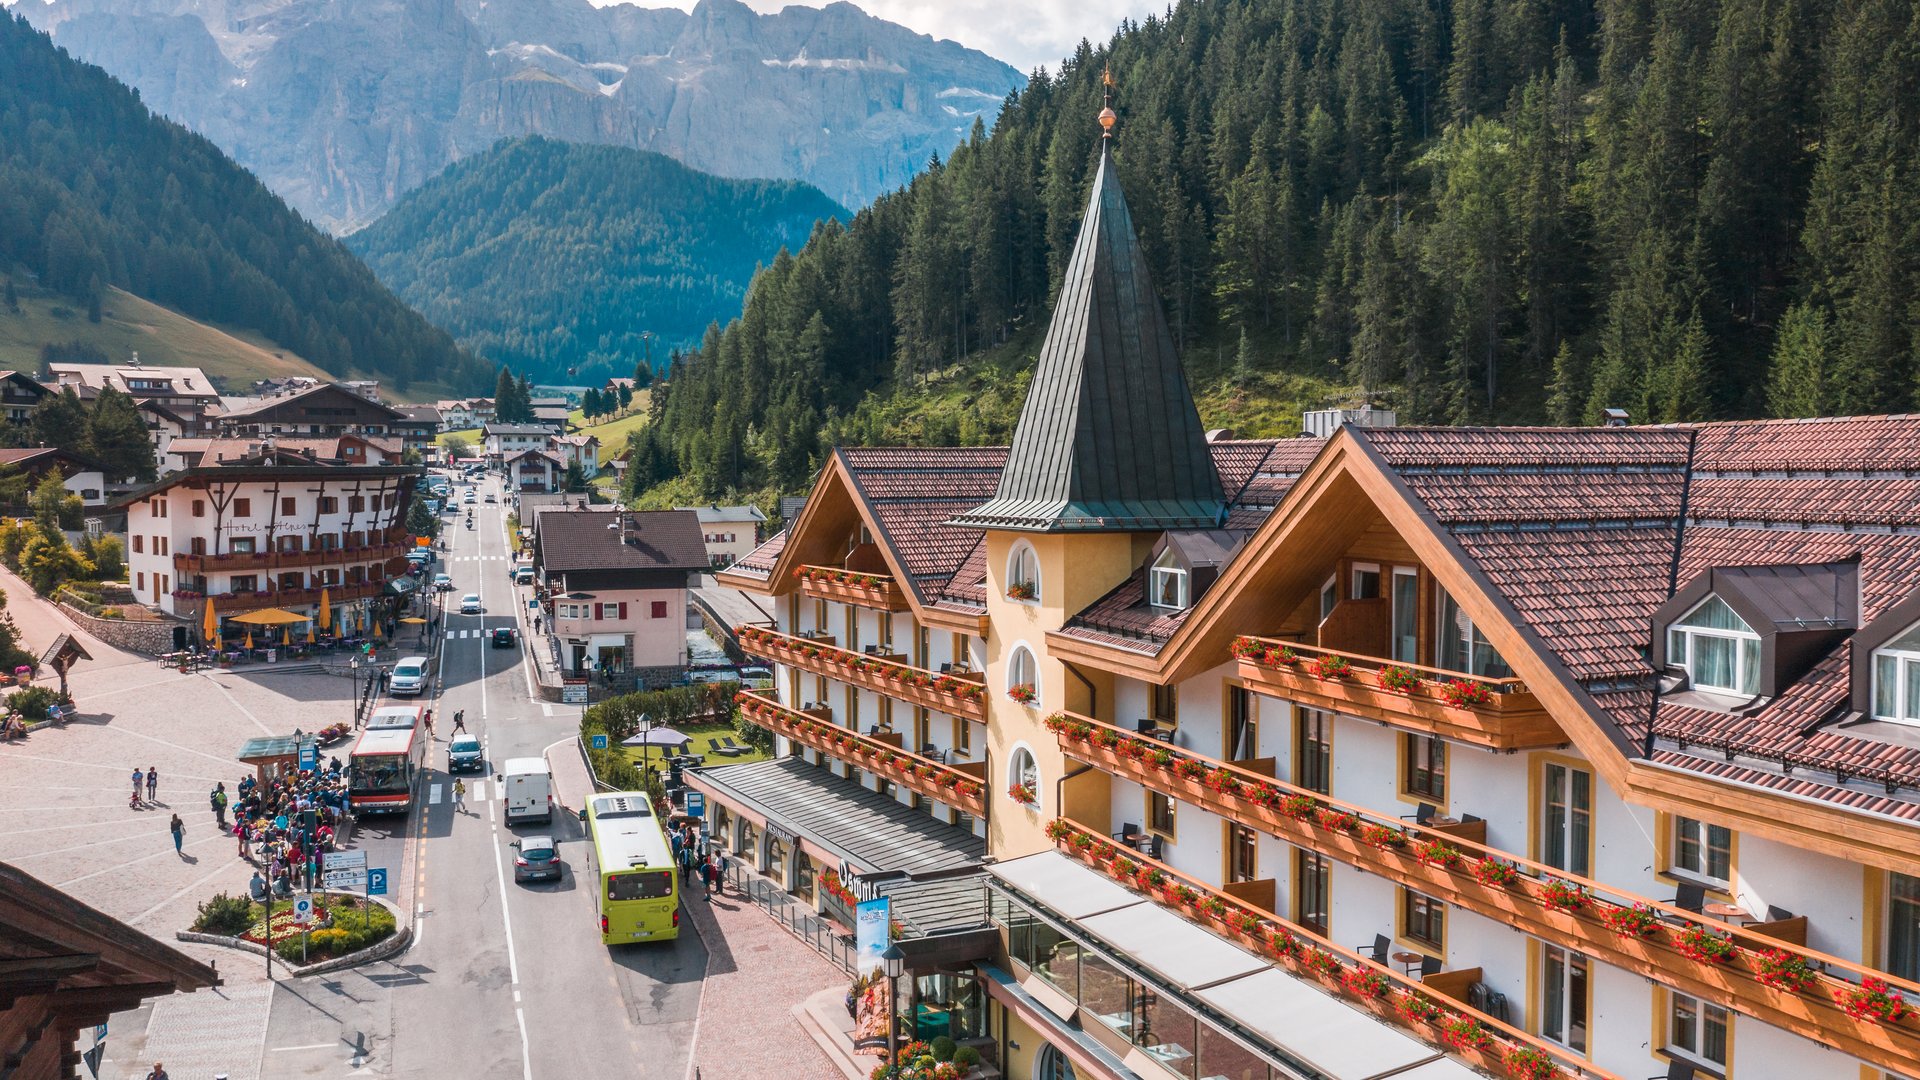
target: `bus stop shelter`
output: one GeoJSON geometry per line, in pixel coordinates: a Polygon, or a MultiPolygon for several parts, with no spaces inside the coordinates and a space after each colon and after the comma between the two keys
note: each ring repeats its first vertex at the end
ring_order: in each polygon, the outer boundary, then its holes
{"type": "Polygon", "coordinates": [[[240,749],[237,758],[241,763],[252,766],[255,770],[256,779],[264,785],[280,777],[297,771],[303,749],[310,748],[317,761],[318,741],[313,735],[287,735],[257,737],[247,740],[240,749]]]}

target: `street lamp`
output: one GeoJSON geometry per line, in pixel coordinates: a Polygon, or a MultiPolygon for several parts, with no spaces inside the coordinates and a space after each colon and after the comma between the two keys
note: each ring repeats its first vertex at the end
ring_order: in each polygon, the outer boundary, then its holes
{"type": "Polygon", "coordinates": [[[651,778],[649,759],[650,737],[652,722],[650,714],[644,712],[639,719],[642,730],[642,775],[651,778]]]}
{"type": "Polygon", "coordinates": [[[359,672],[361,665],[360,657],[356,653],[350,657],[350,667],[352,679],[352,692],[350,704],[352,715],[352,723],[354,727],[358,727],[360,714],[360,677],[359,672]]]}
{"type": "Polygon", "coordinates": [[[896,981],[905,971],[905,955],[897,944],[890,943],[888,947],[881,955],[888,989],[887,1024],[887,1054],[889,1063],[897,1066],[897,1012],[896,981]]]}

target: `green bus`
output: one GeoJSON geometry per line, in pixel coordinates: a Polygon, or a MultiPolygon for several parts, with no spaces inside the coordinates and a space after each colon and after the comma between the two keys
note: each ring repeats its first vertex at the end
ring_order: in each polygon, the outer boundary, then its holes
{"type": "Polygon", "coordinates": [[[588,805],[587,826],[593,844],[600,928],[603,944],[618,944],[677,938],[680,919],[677,869],[674,864],[671,845],[647,795],[641,792],[613,792],[593,796],[588,805]]]}

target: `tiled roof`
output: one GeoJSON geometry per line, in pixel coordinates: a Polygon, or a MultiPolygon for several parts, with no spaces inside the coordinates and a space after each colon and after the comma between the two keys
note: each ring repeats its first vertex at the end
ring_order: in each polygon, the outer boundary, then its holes
{"type": "Polygon", "coordinates": [[[984,561],[980,562],[981,575],[962,573],[984,545],[983,531],[949,524],[954,517],[991,496],[1009,454],[1006,447],[941,447],[937,448],[851,448],[838,451],[859,496],[867,504],[879,526],[883,541],[906,570],[910,585],[925,605],[981,609],[986,599],[977,579],[984,576],[984,561]]]}
{"type": "Polygon", "coordinates": [[[1664,697],[1654,711],[1648,653],[1654,613],[1675,591],[1708,570],[1858,561],[1860,626],[1920,589],[1920,416],[1744,422],[1650,428],[1551,430],[1356,430],[1458,543],[1472,564],[1589,692],[1626,738],[1640,745],[1652,714],[1660,760],[1720,777],[1898,816],[1920,816],[1904,799],[1861,795],[1849,783],[1913,793],[1920,785],[1920,750],[1859,737],[1831,725],[1851,709],[1848,649],[1835,648],[1777,697],[1745,712],[1724,712],[1664,697]]]}
{"type": "Polygon", "coordinates": [[[789,532],[784,528],[728,567],[729,573],[738,573],[764,578],[770,574],[786,544],[789,532]]]}
{"type": "Polygon", "coordinates": [[[540,515],[537,543],[541,565],[548,572],[619,569],[658,570],[704,570],[710,565],[697,518],[688,511],[638,511],[616,516],[594,511],[546,511],[540,515]]]}

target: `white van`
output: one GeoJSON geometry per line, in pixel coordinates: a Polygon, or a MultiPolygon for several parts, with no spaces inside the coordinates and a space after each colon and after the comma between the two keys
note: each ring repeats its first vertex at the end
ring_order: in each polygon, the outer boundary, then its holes
{"type": "Polygon", "coordinates": [[[430,661],[424,655],[401,658],[392,670],[389,681],[389,693],[394,696],[415,696],[423,693],[428,685],[430,661]]]}
{"type": "Polygon", "coordinates": [[[536,820],[545,823],[552,820],[553,803],[551,775],[545,759],[538,757],[508,759],[499,780],[505,823],[510,826],[520,822],[536,820]]]}

